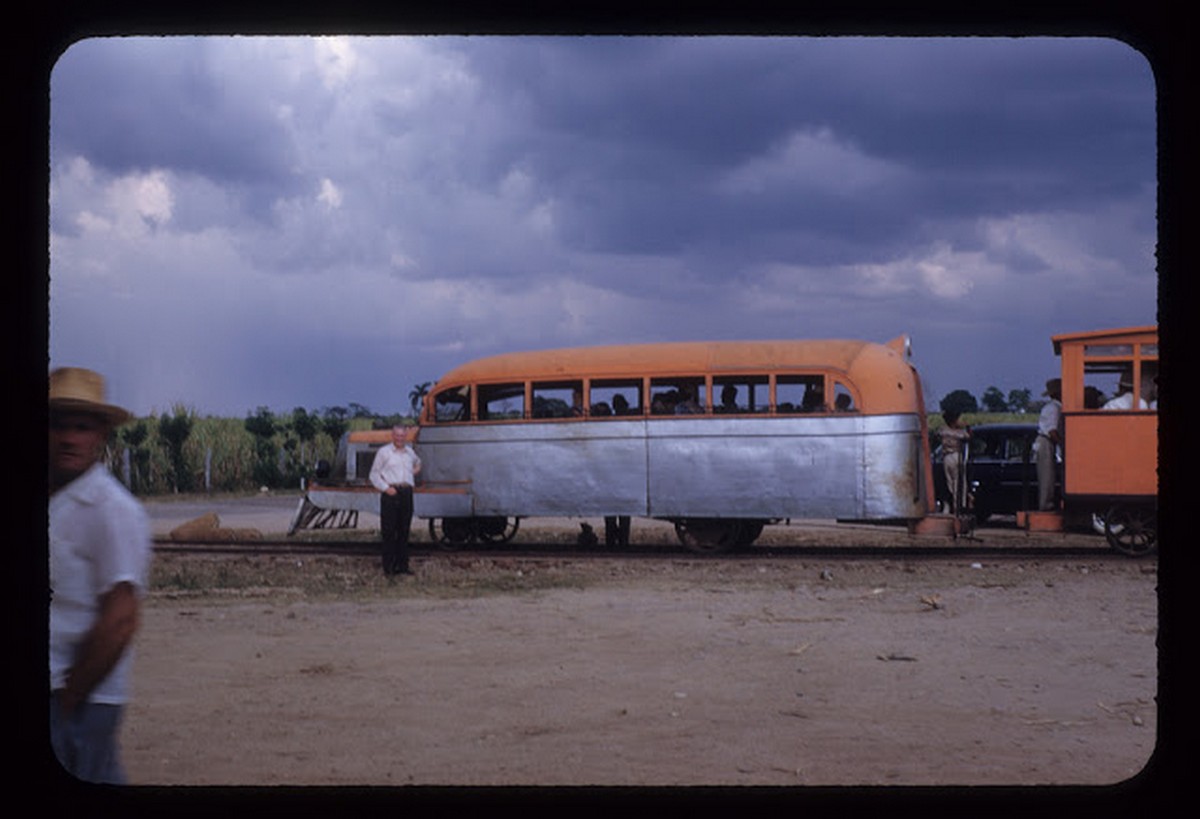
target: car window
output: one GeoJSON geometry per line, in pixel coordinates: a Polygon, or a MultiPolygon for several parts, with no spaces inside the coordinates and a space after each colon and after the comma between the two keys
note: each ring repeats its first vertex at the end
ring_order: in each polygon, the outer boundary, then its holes
{"type": "Polygon", "coordinates": [[[1002,450],[1003,444],[1003,439],[990,434],[981,434],[975,433],[971,440],[971,457],[978,459],[993,459],[997,457],[1002,450]]]}
{"type": "Polygon", "coordinates": [[[1031,444],[1031,436],[1024,433],[1018,433],[1008,437],[1006,441],[1006,447],[1004,455],[1005,459],[1011,461],[1021,461],[1025,459],[1027,450],[1031,444]]]}

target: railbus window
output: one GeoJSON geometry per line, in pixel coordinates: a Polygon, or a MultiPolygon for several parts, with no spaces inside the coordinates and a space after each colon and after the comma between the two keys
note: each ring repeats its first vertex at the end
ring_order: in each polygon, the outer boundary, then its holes
{"type": "Polygon", "coordinates": [[[765,413],[769,411],[769,379],[767,375],[715,376],[713,380],[714,412],[720,414],[765,413]]]}
{"type": "Polygon", "coordinates": [[[479,420],[519,420],[525,418],[525,386],[523,382],[479,385],[479,420]]]}
{"type": "Polygon", "coordinates": [[[822,412],[827,411],[824,390],[824,377],[820,375],[781,375],[776,378],[776,412],[783,414],[822,412]]]}
{"type": "Polygon", "coordinates": [[[581,380],[536,382],[532,386],[532,396],[531,400],[532,418],[559,418],[582,417],[585,413],[583,384],[581,380]]]}
{"type": "Polygon", "coordinates": [[[435,422],[440,423],[464,422],[470,420],[470,386],[462,386],[441,391],[434,398],[434,408],[435,422]]]}
{"type": "Polygon", "coordinates": [[[590,385],[590,409],[592,417],[639,416],[643,414],[642,387],[642,379],[606,379],[604,380],[593,380],[590,385]]]}
{"type": "Polygon", "coordinates": [[[707,399],[705,379],[701,377],[672,377],[670,378],[653,378],[650,387],[651,415],[680,415],[704,413],[707,399]]]}

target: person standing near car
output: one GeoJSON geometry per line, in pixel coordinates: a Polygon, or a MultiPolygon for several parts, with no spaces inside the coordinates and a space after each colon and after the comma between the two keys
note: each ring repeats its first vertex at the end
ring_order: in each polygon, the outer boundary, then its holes
{"type": "Polygon", "coordinates": [[[962,453],[971,436],[970,428],[961,423],[961,413],[957,410],[947,410],[944,414],[945,425],[939,430],[942,452],[942,458],[946,481],[951,497],[952,510],[956,515],[960,510],[960,505],[965,498],[965,491],[962,485],[962,453]]]}
{"type": "Polygon", "coordinates": [[[107,403],[103,378],[91,370],[66,366],[50,372],[48,405],[49,435],[48,503],[50,604],[49,613],[50,727],[52,750],[67,771],[81,780],[123,785],[125,778],[116,737],[130,691],[133,638],[139,626],[141,598],[147,585],[151,553],[150,526],[142,506],[117,480],[101,460],[111,430],[132,418],[126,410],[107,403]]]}
{"type": "Polygon", "coordinates": [[[1064,444],[1064,436],[1061,397],[1061,379],[1055,378],[1047,381],[1044,395],[1050,399],[1043,407],[1039,416],[1037,436],[1034,443],[1038,486],[1038,510],[1043,511],[1053,511],[1055,507],[1054,489],[1057,472],[1056,450],[1064,444]]]}
{"type": "Polygon", "coordinates": [[[369,474],[370,483],[381,493],[381,505],[380,509],[383,571],[389,578],[397,574],[412,575],[409,565],[409,540],[413,510],[413,492],[416,475],[421,471],[421,460],[410,445],[410,438],[405,426],[398,425],[392,428],[392,443],[379,448],[369,474]]]}

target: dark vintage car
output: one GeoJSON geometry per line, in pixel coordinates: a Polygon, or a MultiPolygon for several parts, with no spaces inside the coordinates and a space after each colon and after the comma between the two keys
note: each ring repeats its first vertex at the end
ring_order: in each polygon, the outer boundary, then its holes
{"type": "MultiPolygon", "coordinates": [[[[980,524],[993,515],[1012,515],[1021,510],[1036,509],[1038,492],[1035,457],[1031,447],[1037,434],[1037,424],[1003,423],[973,426],[966,468],[966,483],[969,497],[968,506],[963,512],[972,514],[980,524]]],[[[948,511],[950,496],[942,463],[939,437],[934,432],[933,475],[936,497],[940,509],[948,511]]]]}

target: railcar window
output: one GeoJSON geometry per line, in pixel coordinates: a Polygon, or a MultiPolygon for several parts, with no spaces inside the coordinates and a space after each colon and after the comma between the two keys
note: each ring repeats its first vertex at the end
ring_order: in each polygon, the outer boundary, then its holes
{"type": "Polygon", "coordinates": [[[1083,407],[1089,410],[1119,409],[1134,410],[1152,410],[1157,408],[1157,385],[1158,363],[1154,360],[1141,360],[1136,379],[1134,373],[1134,362],[1132,358],[1124,360],[1084,361],[1084,386],[1083,407]],[[1135,380],[1140,383],[1140,390],[1135,388],[1135,380]]]}
{"type": "Polygon", "coordinates": [[[714,376],[713,382],[714,412],[720,414],[765,413],[769,411],[769,380],[767,375],[714,376]]]}
{"type": "Polygon", "coordinates": [[[576,381],[534,383],[532,391],[532,417],[537,418],[560,418],[579,417],[584,415],[584,398],[582,381],[576,381]]]}
{"type": "Polygon", "coordinates": [[[436,395],[434,400],[435,422],[440,423],[462,422],[470,420],[470,386],[463,386],[442,391],[436,395]]]}
{"type": "Polygon", "coordinates": [[[705,380],[701,377],[680,377],[678,378],[662,378],[652,379],[650,393],[652,415],[676,415],[701,414],[705,412],[706,399],[705,380]]]}
{"type": "Polygon", "coordinates": [[[640,379],[623,379],[619,380],[592,380],[590,389],[591,415],[595,417],[638,416],[642,414],[642,383],[640,379]]]}
{"type": "Polygon", "coordinates": [[[776,411],[781,414],[821,412],[827,411],[824,392],[824,377],[819,375],[777,376],[776,383],[776,411]]]}
{"type": "Polygon", "coordinates": [[[1103,345],[1089,344],[1084,346],[1084,352],[1085,356],[1117,356],[1132,357],[1133,353],[1133,345],[1129,344],[1109,344],[1103,345]]]}
{"type": "Polygon", "coordinates": [[[524,382],[484,385],[479,386],[479,412],[480,420],[517,420],[525,417],[525,395],[524,382]]]}

